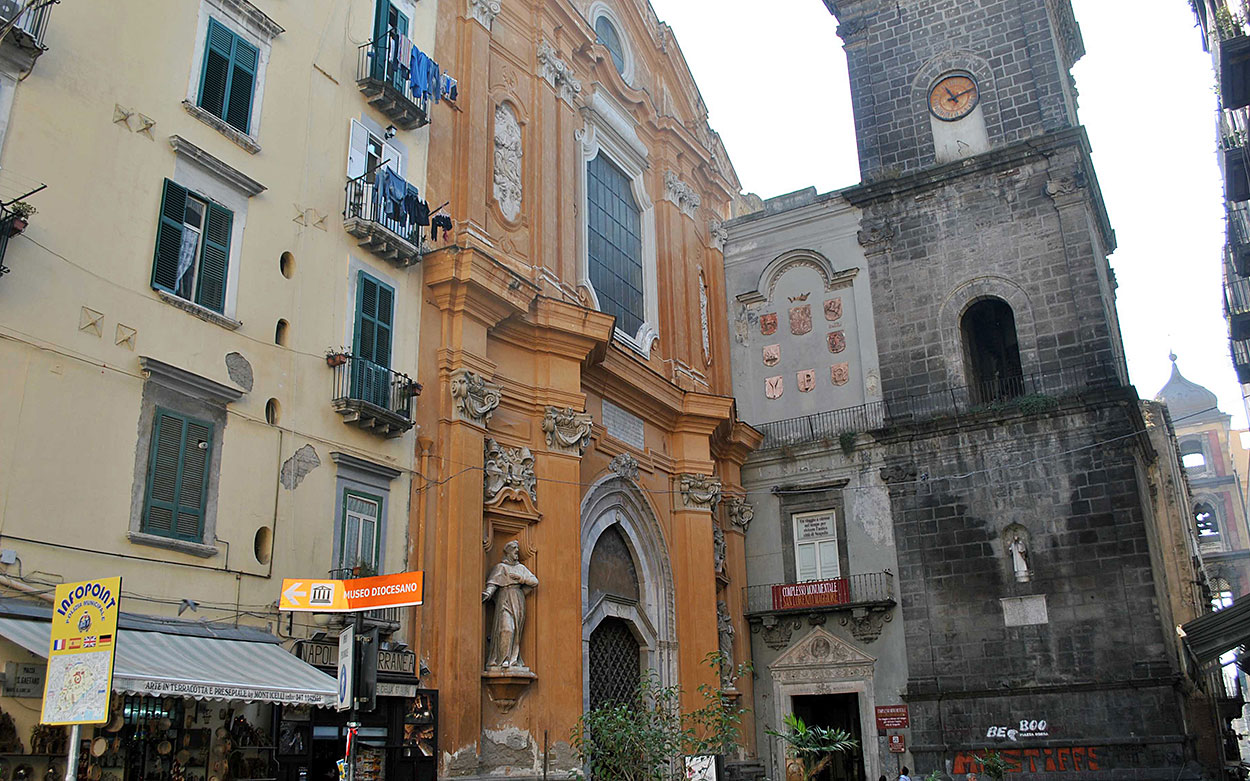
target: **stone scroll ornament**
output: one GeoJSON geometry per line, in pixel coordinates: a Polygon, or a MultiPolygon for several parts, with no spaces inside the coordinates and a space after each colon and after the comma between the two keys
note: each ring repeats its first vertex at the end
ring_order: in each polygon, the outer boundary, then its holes
{"type": "Polygon", "coordinates": [[[546,444],[555,451],[582,455],[589,442],[593,424],[593,418],[589,413],[576,411],[571,408],[562,409],[547,405],[541,426],[546,436],[546,444]]]}
{"type": "Polygon", "coordinates": [[[831,381],[836,386],[843,386],[847,384],[850,378],[849,363],[843,362],[831,365],[831,381]]]}
{"type": "Polygon", "coordinates": [[[494,168],[493,195],[504,217],[510,221],[515,220],[520,213],[522,198],[522,139],[521,128],[511,107],[502,103],[495,108],[494,168]]]}
{"type": "Polygon", "coordinates": [[[777,330],[778,322],[778,317],[777,313],[768,313],[760,316],[759,320],[760,324],[761,334],[767,336],[775,334],[777,330]]]}
{"type": "Polygon", "coordinates": [[[452,372],[450,380],[450,391],[453,402],[453,407],[458,419],[486,427],[491,416],[500,403],[500,387],[468,369],[461,368],[452,372]]]}
{"type": "Polygon", "coordinates": [[[816,381],[815,370],[810,369],[797,372],[796,377],[799,391],[804,393],[809,392],[815,387],[816,381]]]}
{"type": "Polygon", "coordinates": [[[779,344],[764,346],[762,350],[763,362],[765,366],[774,366],[779,362],[781,349],[779,344]]]}
{"type": "Polygon", "coordinates": [[[793,335],[804,335],[812,330],[811,304],[805,304],[790,308],[789,312],[790,330],[793,335]]]}
{"type": "Polygon", "coordinates": [[[523,495],[527,495],[531,501],[537,502],[537,482],[534,470],[534,457],[527,447],[507,447],[488,437],[484,444],[484,499],[487,505],[496,505],[507,500],[523,501],[523,495]]]}
{"type": "Polygon", "coordinates": [[[843,352],[846,347],[846,337],[844,331],[835,331],[829,333],[827,336],[828,347],[831,353],[837,354],[843,352]]]}
{"type": "Polygon", "coordinates": [[[824,301],[824,314],[827,321],[835,321],[841,319],[843,312],[841,297],[838,297],[824,301]]]}
{"type": "Polygon", "coordinates": [[[526,617],[525,597],[539,585],[538,580],[528,568],[519,561],[519,542],[511,539],[504,547],[502,560],[490,571],[482,595],[483,603],[494,600],[495,607],[490,638],[491,648],[486,664],[487,670],[527,670],[520,654],[521,643],[526,617]]]}
{"type": "Polygon", "coordinates": [[[681,492],[684,506],[688,509],[702,509],[713,510],[720,499],[722,487],[720,481],[716,478],[708,475],[689,473],[683,473],[680,479],[681,492]]]}

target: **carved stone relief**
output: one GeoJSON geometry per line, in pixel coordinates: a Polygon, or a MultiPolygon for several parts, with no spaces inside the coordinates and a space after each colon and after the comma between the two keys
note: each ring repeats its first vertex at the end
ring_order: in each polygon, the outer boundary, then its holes
{"type": "Polygon", "coordinates": [[[511,221],[516,219],[520,212],[522,199],[522,139],[521,128],[511,107],[501,103],[495,108],[495,119],[493,195],[501,211],[506,218],[511,221]]]}
{"type": "Polygon", "coordinates": [[[716,219],[712,219],[709,224],[709,232],[712,242],[712,246],[718,250],[723,251],[728,238],[728,232],[721,221],[716,219]]]}
{"type": "Polygon", "coordinates": [[[576,411],[571,408],[562,409],[547,405],[541,426],[546,436],[547,445],[558,452],[583,454],[589,442],[593,424],[593,418],[589,413],[576,411]]]}
{"type": "Polygon", "coordinates": [[[488,437],[484,444],[484,500],[489,505],[496,505],[508,500],[524,501],[523,495],[527,495],[532,503],[537,501],[536,486],[537,482],[534,470],[534,457],[527,447],[507,447],[488,437]]]}
{"type": "Polygon", "coordinates": [[[665,199],[675,203],[683,213],[693,218],[701,203],[701,197],[689,184],[681,180],[675,172],[668,170],[664,174],[665,190],[665,199]]]}
{"type": "Polygon", "coordinates": [[[720,674],[722,687],[730,688],[733,682],[734,660],[734,636],[736,632],[726,602],[720,599],[717,604],[718,646],[722,656],[720,674]]]}
{"type": "Polygon", "coordinates": [[[572,69],[563,59],[559,57],[555,48],[545,40],[540,43],[537,54],[539,66],[539,76],[547,81],[555,90],[558,97],[571,105],[582,89],[581,82],[575,78],[572,69]]]}
{"type": "Polygon", "coordinates": [[[490,31],[494,18],[500,13],[501,5],[499,0],[468,0],[468,9],[469,17],[483,26],[490,31]]]}
{"type": "Polygon", "coordinates": [[[855,611],[849,615],[843,616],[840,620],[841,625],[849,628],[855,639],[861,642],[870,643],[878,639],[883,629],[884,624],[892,621],[893,615],[892,611],[870,610],[861,612],[855,611]]]}
{"type": "Polygon", "coordinates": [[[761,621],[751,621],[751,632],[760,634],[765,644],[776,651],[787,646],[794,632],[803,626],[799,619],[791,618],[778,618],[774,616],[766,616],[761,621]]]}
{"type": "Polygon", "coordinates": [[[842,386],[847,384],[850,378],[849,367],[849,363],[845,362],[841,362],[831,366],[831,382],[836,386],[842,386]]]}
{"type": "Polygon", "coordinates": [[[754,508],[744,497],[736,496],[730,496],[728,502],[728,512],[729,518],[732,524],[740,528],[745,535],[751,522],[754,516],[754,508]]]}
{"type": "Polygon", "coordinates": [[[790,308],[789,312],[790,330],[793,335],[803,335],[811,331],[812,325],[811,308],[811,304],[804,304],[790,308]]]}
{"type": "Polygon", "coordinates": [[[621,453],[611,459],[609,466],[609,470],[618,475],[628,480],[637,481],[639,474],[639,464],[635,458],[628,453],[621,453]]]}
{"type": "Polygon", "coordinates": [[[862,223],[863,227],[857,234],[857,239],[861,246],[868,247],[883,243],[893,238],[895,234],[893,227],[888,222],[867,220],[862,223]]]}
{"type": "Polygon", "coordinates": [[[709,308],[709,300],[708,289],[702,269],[699,270],[699,307],[701,323],[701,333],[703,356],[705,366],[710,365],[711,361],[710,342],[709,308]]]}
{"type": "Polygon", "coordinates": [[[461,368],[451,372],[450,391],[453,402],[453,409],[458,420],[474,423],[485,428],[488,424],[491,416],[500,403],[500,387],[468,369],[461,368]]]}
{"type": "Polygon", "coordinates": [[[724,532],[718,524],[713,524],[713,542],[714,564],[714,573],[719,576],[724,574],[726,569],[726,541],[724,532]]]}
{"type": "Polygon", "coordinates": [[[722,488],[719,479],[711,476],[700,474],[683,473],[680,478],[681,493],[684,507],[688,509],[701,509],[712,510],[719,501],[722,488]]]}

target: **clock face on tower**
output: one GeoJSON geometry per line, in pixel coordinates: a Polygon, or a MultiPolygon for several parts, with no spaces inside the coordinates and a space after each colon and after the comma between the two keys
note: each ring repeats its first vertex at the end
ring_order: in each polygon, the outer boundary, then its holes
{"type": "Polygon", "coordinates": [[[955,121],[968,115],[976,107],[979,97],[978,87],[974,79],[966,74],[951,74],[940,79],[932,88],[929,95],[929,107],[932,114],[939,119],[945,121],[955,121]]]}

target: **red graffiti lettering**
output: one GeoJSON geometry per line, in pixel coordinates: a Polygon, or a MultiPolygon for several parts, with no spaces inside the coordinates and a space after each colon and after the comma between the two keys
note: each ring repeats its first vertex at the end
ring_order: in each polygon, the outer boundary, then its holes
{"type": "MultiPolygon", "coordinates": [[[[1075,771],[1096,771],[1100,769],[1097,754],[1097,747],[1087,746],[1035,749],[1004,749],[998,752],[1006,762],[1008,772],[1013,773],[1065,773],[1075,771]]],[[[962,751],[956,753],[952,766],[952,772],[957,778],[969,773],[983,773],[982,761],[985,751],[962,751]]]]}
{"type": "Polygon", "coordinates": [[[1045,760],[1044,768],[1045,772],[1054,772],[1056,769],[1054,758],[1054,749],[1043,749],[1043,756],[1045,760]]]}
{"type": "Polygon", "coordinates": [[[1073,747],[1071,750],[1073,762],[1073,771],[1079,771],[1082,769],[1081,764],[1082,760],[1085,756],[1087,750],[1083,747],[1073,747]]]}
{"type": "Polygon", "coordinates": [[[1022,752],[1023,756],[1028,759],[1029,767],[1029,772],[1038,772],[1036,761],[1041,756],[1041,752],[1037,749],[1027,749],[1022,752]]]}
{"type": "Polygon", "coordinates": [[[1068,770],[1068,764],[1072,758],[1072,752],[1070,748],[1061,748],[1057,750],[1058,771],[1064,771],[1068,770]]]}
{"type": "Polygon", "coordinates": [[[1001,753],[1006,763],[1006,768],[1008,772],[1020,772],[1022,768],[1020,756],[1021,752],[1017,749],[1002,751],[1001,753]]]}
{"type": "Polygon", "coordinates": [[[959,752],[956,756],[952,771],[956,776],[976,771],[977,758],[972,754],[965,752],[959,752]]]}
{"type": "Polygon", "coordinates": [[[1097,761],[1096,751],[1097,751],[1096,747],[1090,747],[1086,748],[1087,754],[1087,769],[1093,771],[1099,770],[1100,768],[1097,761]]]}

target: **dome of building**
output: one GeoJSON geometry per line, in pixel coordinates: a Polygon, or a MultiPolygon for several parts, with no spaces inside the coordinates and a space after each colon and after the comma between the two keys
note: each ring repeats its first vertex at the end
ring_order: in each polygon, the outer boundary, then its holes
{"type": "Polygon", "coordinates": [[[1218,400],[1216,395],[1208,389],[1185,378],[1181,373],[1176,363],[1177,357],[1174,353],[1169,355],[1173,364],[1171,375],[1168,381],[1156,395],[1154,400],[1166,403],[1174,424],[1178,426],[1188,426],[1197,423],[1223,419],[1227,416],[1218,409],[1218,400]]]}

